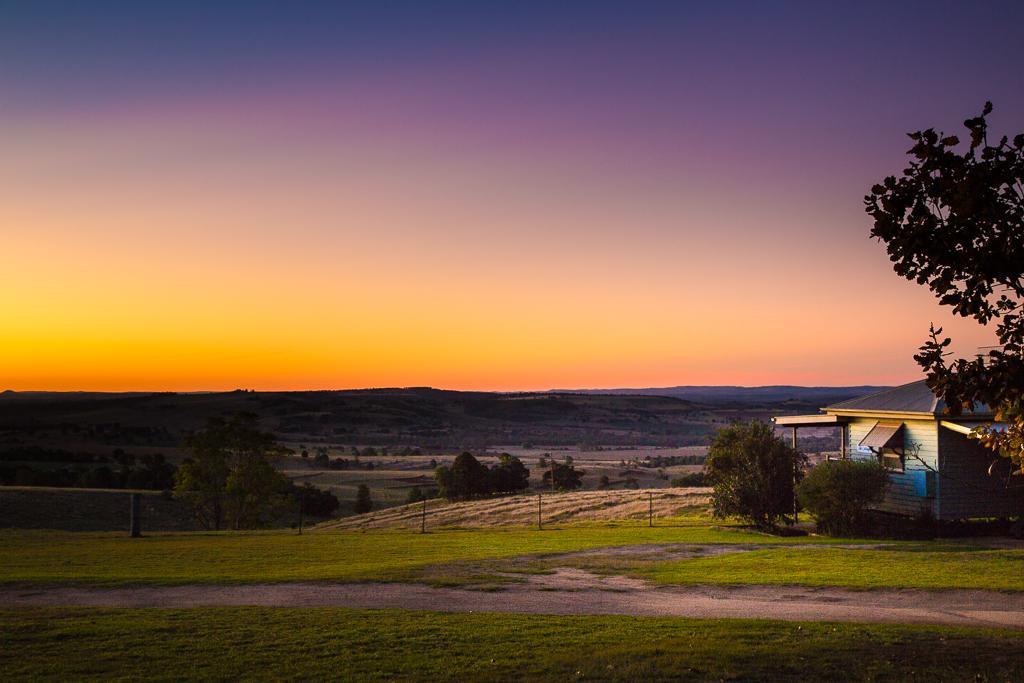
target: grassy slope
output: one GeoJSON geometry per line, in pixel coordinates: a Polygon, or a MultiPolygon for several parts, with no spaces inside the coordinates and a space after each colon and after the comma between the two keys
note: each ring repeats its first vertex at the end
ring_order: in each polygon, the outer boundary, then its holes
{"type": "Polygon", "coordinates": [[[222,608],[181,610],[112,610],[60,609],[0,612],[0,670],[6,680],[137,678],[415,680],[564,680],[571,679],[633,680],[672,679],[705,680],[1022,680],[1024,663],[1017,632],[913,626],[789,623],[761,621],[610,617],[574,617],[346,610],[337,608],[303,609],[222,608]]]}
{"type": "Polygon", "coordinates": [[[763,543],[784,540],[736,529],[719,529],[699,525],[649,528],[635,525],[618,527],[573,527],[554,530],[501,530],[447,531],[423,535],[409,532],[349,532],[297,535],[293,533],[192,533],[153,535],[133,540],[122,534],[10,531],[0,532],[0,583],[26,582],[39,583],[69,582],[113,584],[139,583],[162,584],[320,580],[351,581],[401,579],[418,567],[460,560],[475,560],[643,543],[763,543]]]}

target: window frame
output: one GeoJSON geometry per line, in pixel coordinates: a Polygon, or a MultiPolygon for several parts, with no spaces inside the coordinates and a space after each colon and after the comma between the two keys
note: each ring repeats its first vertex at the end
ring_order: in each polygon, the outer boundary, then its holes
{"type": "Polygon", "coordinates": [[[876,454],[879,464],[889,472],[894,473],[906,473],[906,458],[905,453],[902,449],[888,448],[879,448],[876,454]],[[889,465],[888,463],[892,462],[893,458],[898,459],[898,468],[889,465]]]}

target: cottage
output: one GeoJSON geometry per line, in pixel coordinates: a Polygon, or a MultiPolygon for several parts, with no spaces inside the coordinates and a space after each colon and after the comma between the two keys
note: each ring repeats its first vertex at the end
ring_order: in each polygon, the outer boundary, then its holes
{"type": "Polygon", "coordinates": [[[838,428],[840,435],[840,458],[876,459],[890,471],[891,485],[880,509],[901,514],[914,515],[928,509],[939,520],[1014,516],[1024,513],[1024,481],[1010,476],[1007,462],[968,437],[972,428],[992,422],[992,411],[982,405],[955,418],[946,414],[946,406],[922,380],[831,405],[816,415],[783,416],[772,418],[776,425],[792,428],[794,444],[798,428],[829,426],[838,428]]]}

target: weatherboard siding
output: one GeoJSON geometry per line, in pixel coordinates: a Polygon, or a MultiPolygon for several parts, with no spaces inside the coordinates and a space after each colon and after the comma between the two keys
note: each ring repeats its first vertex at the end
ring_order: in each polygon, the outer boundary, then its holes
{"type": "MultiPolygon", "coordinates": [[[[876,507],[885,511],[909,515],[916,515],[927,509],[938,517],[940,511],[938,502],[943,494],[941,477],[936,487],[935,496],[930,498],[920,495],[914,480],[930,470],[939,469],[939,453],[938,423],[933,420],[904,420],[904,445],[906,452],[904,472],[890,472],[890,487],[883,502],[876,507]]],[[[875,418],[854,418],[848,425],[848,451],[852,459],[878,459],[871,452],[860,452],[857,447],[879,420],[875,418]]]]}
{"type": "Polygon", "coordinates": [[[941,519],[961,519],[985,517],[1003,517],[1024,514],[1024,482],[1019,481],[1020,477],[1008,477],[1008,463],[966,436],[942,427],[939,432],[940,460],[939,485],[942,491],[941,519]],[[989,467],[994,461],[995,465],[990,475],[989,467]]]}

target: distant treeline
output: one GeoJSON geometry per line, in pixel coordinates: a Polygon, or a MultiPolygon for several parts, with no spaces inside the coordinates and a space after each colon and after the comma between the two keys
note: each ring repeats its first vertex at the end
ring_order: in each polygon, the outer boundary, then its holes
{"type": "Polygon", "coordinates": [[[160,453],[144,454],[138,457],[116,448],[110,455],[77,452],[28,446],[0,450],[0,483],[7,485],[94,488],[118,488],[167,490],[172,489],[177,468],[160,453]]]}
{"type": "Polygon", "coordinates": [[[703,465],[706,461],[706,455],[658,456],[648,456],[641,460],[636,461],[637,466],[648,468],[660,468],[681,465],[703,465]]]}

